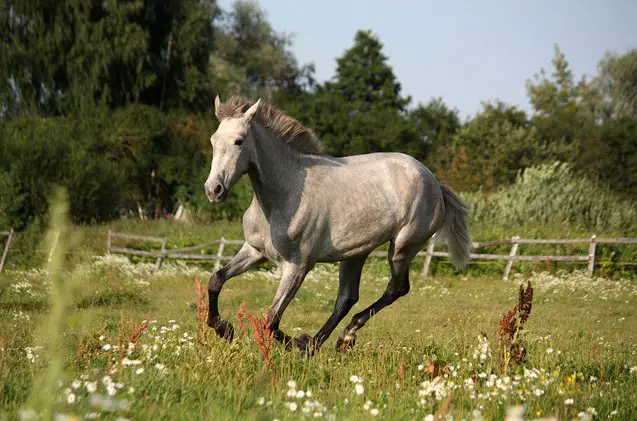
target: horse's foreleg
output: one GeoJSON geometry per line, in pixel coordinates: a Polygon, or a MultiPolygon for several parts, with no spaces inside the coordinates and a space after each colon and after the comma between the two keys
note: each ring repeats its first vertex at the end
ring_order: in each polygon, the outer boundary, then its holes
{"type": "Polygon", "coordinates": [[[311,267],[301,264],[286,263],[283,269],[283,275],[271,306],[268,312],[268,316],[269,328],[272,332],[275,339],[288,347],[292,344],[293,339],[279,329],[280,320],[285,310],[299,289],[311,267]]]}
{"type": "Polygon", "coordinates": [[[333,311],[331,315],[320,330],[317,333],[312,340],[312,345],[318,349],[328,338],[336,327],[356,303],[359,297],[359,291],[360,279],[362,271],[367,255],[366,255],[341,262],[339,272],[339,288],[337,297],[333,311]]]}
{"type": "Polygon", "coordinates": [[[221,319],[218,307],[218,298],[222,288],[226,281],[266,261],[263,255],[257,250],[245,242],[243,246],[228,264],[213,274],[210,279],[208,286],[209,307],[207,324],[216,331],[218,335],[230,341],[233,337],[234,331],[233,327],[228,321],[221,319]]]}

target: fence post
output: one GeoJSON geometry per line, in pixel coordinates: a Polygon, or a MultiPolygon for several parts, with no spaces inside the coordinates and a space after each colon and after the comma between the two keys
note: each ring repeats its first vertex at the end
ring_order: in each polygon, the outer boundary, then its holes
{"type": "Polygon", "coordinates": [[[594,267],[595,263],[596,245],[596,235],[592,235],[589,247],[588,258],[587,273],[589,277],[593,276],[594,267]]]}
{"type": "Polygon", "coordinates": [[[111,233],[111,229],[108,230],[107,247],[107,254],[111,254],[112,240],[111,233]]]}
{"type": "Polygon", "coordinates": [[[11,229],[5,245],[2,257],[0,261],[0,274],[3,270],[4,266],[9,250],[11,244],[14,231],[15,230],[11,229]]]}
{"type": "Polygon", "coordinates": [[[429,270],[431,262],[433,255],[435,244],[435,236],[433,236],[430,240],[427,248],[423,269],[423,276],[427,277],[429,274],[429,270]]]}
{"type": "Polygon", "coordinates": [[[509,279],[509,275],[512,268],[513,263],[513,259],[517,254],[519,244],[517,241],[520,237],[516,236],[512,236],[511,239],[512,245],[513,243],[509,256],[512,257],[508,260],[503,276],[503,280],[506,280],[505,281],[509,279]]]}
{"type": "Polygon", "coordinates": [[[162,261],[166,249],[167,237],[164,237],[161,247],[160,256],[157,258],[154,272],[156,273],[159,271],[162,261]]]}
{"type": "Polygon", "coordinates": [[[220,259],[216,261],[214,268],[216,272],[218,270],[221,268],[221,262],[220,258],[224,256],[223,255],[225,244],[225,238],[222,236],[220,240],[220,244],[218,249],[217,256],[220,259]]]}

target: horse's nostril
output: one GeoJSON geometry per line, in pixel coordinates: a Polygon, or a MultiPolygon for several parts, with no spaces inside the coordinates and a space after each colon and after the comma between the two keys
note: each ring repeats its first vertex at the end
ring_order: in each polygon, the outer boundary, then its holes
{"type": "Polygon", "coordinates": [[[219,195],[220,194],[222,190],[222,186],[219,184],[217,185],[216,185],[213,192],[215,195],[219,195]]]}

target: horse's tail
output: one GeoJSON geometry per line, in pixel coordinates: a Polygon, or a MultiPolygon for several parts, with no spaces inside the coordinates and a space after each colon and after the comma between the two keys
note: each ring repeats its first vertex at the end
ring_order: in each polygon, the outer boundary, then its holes
{"type": "Polygon", "coordinates": [[[470,259],[470,254],[472,245],[468,225],[468,211],[469,207],[451,190],[445,186],[441,185],[445,207],[445,215],[443,225],[439,232],[439,234],[447,243],[453,265],[457,270],[461,270],[465,268],[466,264],[470,259]]]}

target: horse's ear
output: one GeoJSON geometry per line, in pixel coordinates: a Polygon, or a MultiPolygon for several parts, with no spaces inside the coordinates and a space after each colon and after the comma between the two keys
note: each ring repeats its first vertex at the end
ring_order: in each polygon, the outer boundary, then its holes
{"type": "Polygon", "coordinates": [[[260,102],[260,97],[244,114],[244,119],[248,122],[250,122],[254,116],[258,109],[260,102]]]}
{"type": "Polygon", "coordinates": [[[222,105],[219,95],[217,95],[215,99],[215,114],[219,120],[219,116],[220,108],[222,105]]]}

